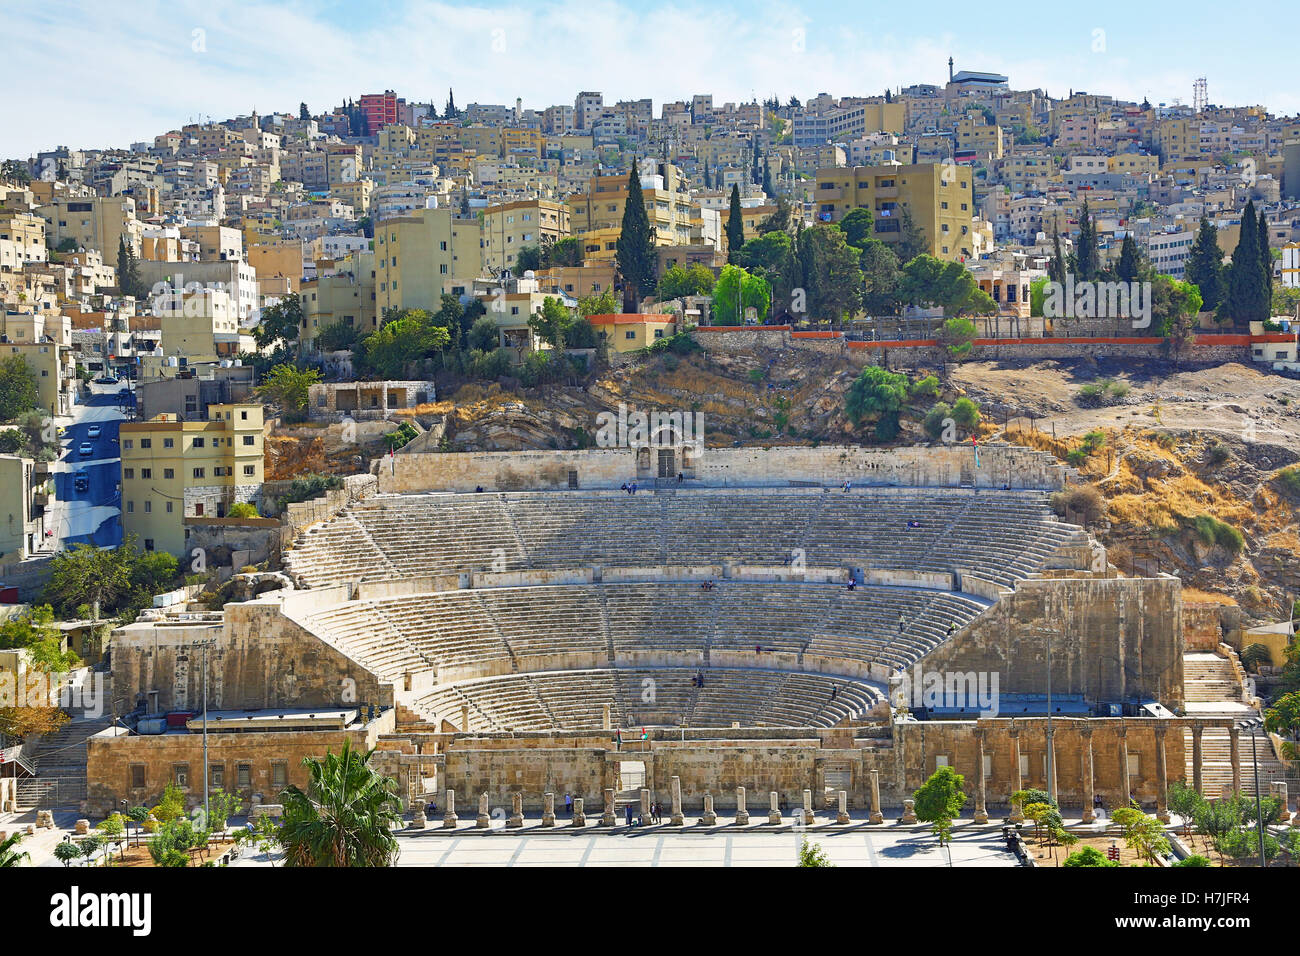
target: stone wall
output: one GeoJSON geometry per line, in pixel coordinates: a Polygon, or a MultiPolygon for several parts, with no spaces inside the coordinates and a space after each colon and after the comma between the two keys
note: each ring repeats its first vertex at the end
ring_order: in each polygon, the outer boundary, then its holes
{"type": "MultiPolygon", "coordinates": [[[[954,487],[966,483],[997,489],[1008,483],[1014,488],[1055,489],[1064,485],[1064,470],[1052,456],[1017,446],[991,445],[980,448],[980,468],[976,468],[969,446],[910,447],[890,449],[829,445],[728,448],[708,448],[699,454],[691,487],[780,487],[803,483],[836,486],[848,479],[859,485],[914,487],[954,487]]],[[[572,476],[583,489],[617,489],[623,483],[640,480],[635,449],[588,449],[556,451],[410,454],[384,459],[373,464],[380,493],[439,491],[469,492],[481,487],[488,491],[566,489],[572,476]]]]}
{"type": "Polygon", "coordinates": [[[1183,702],[1181,585],[1177,578],[1111,578],[1085,577],[1025,580],[964,630],[921,660],[924,672],[997,672],[1000,693],[1045,694],[1049,644],[1051,649],[1053,691],[1060,695],[1082,694],[1092,704],[1158,701],[1173,710],[1183,702]]]}
{"type": "Polygon", "coordinates": [[[271,598],[227,605],[223,620],[188,623],[141,622],[116,630],[111,638],[115,693],[132,707],[140,694],[147,703],[149,692],[156,691],[158,711],[195,709],[202,700],[202,652],[191,645],[199,638],[216,638],[216,646],[209,650],[209,707],[215,709],[246,709],[337,706],[364,703],[391,705],[394,688],[281,613],[279,599],[271,598]]]}
{"type": "MultiPolygon", "coordinates": [[[[87,742],[88,812],[93,816],[103,816],[127,802],[127,806],[155,805],[167,784],[174,781],[177,766],[186,767],[189,786],[183,790],[188,808],[203,804],[203,735],[180,733],[151,736],[93,736],[87,742]],[[132,766],[144,767],[144,787],[132,788],[132,766]]],[[[346,739],[363,752],[373,747],[380,734],[392,730],[392,711],[356,730],[225,733],[208,734],[208,766],[223,768],[223,790],[241,795],[247,807],[254,794],[260,794],[264,803],[279,803],[279,794],[273,784],[273,764],[284,764],[288,784],[306,788],[310,773],[301,765],[304,757],[323,758],[327,752],[339,752],[346,739]],[[243,789],[237,786],[239,765],[247,765],[251,784],[243,789]]]]}

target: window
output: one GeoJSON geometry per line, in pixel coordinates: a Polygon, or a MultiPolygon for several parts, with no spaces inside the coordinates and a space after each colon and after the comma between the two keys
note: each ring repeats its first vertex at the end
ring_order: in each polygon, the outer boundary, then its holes
{"type": "Polygon", "coordinates": [[[175,786],[183,789],[188,788],[189,766],[187,763],[173,764],[173,781],[175,786]]]}
{"type": "Polygon", "coordinates": [[[151,504],[152,504],[151,500],[144,500],[144,513],[151,513],[151,504]]]}
{"type": "Polygon", "coordinates": [[[251,787],[251,765],[247,764],[238,764],[236,774],[236,786],[241,789],[246,789],[251,787]]]}
{"type": "Polygon", "coordinates": [[[164,448],[170,448],[174,447],[174,438],[164,438],[164,448]]]}
{"type": "Polygon", "coordinates": [[[127,513],[134,513],[134,500],[127,500],[127,513]]]}
{"type": "Polygon", "coordinates": [[[152,475],[152,468],[142,468],[141,471],[141,479],[151,479],[152,475]]]}
{"type": "Polygon", "coordinates": [[[287,776],[287,763],[283,761],[274,761],[272,764],[272,783],[274,787],[282,788],[286,787],[288,783],[287,776]]]}
{"type": "MultiPolygon", "coordinates": [[[[154,539],[150,538],[146,538],[144,541],[144,546],[147,551],[154,551],[154,539]]],[[[170,511],[170,504],[168,509],[170,511]]]]}
{"type": "MultiPolygon", "coordinates": [[[[123,442],[123,447],[128,450],[133,449],[133,440],[128,439],[123,442]]],[[[143,448],[143,442],[142,445],[143,448]]]]}
{"type": "Polygon", "coordinates": [[[129,480],[134,478],[134,468],[123,468],[123,478],[129,480]]]}
{"type": "Polygon", "coordinates": [[[242,437],[242,442],[244,446],[251,446],[255,445],[255,437],[251,435],[247,435],[242,437]]]}
{"type": "Polygon", "coordinates": [[[165,507],[165,512],[169,514],[173,512],[173,502],[167,500],[165,507]]]}
{"type": "Polygon", "coordinates": [[[174,468],[164,468],[163,473],[164,479],[173,479],[175,475],[174,468]]]}
{"type": "Polygon", "coordinates": [[[205,478],[205,468],[194,468],[192,476],[196,479],[200,479],[205,478]]]}
{"type": "Polygon", "coordinates": [[[143,449],[147,449],[151,448],[151,438],[143,438],[140,442],[140,447],[143,449]]]}
{"type": "Polygon", "coordinates": [[[193,448],[200,448],[205,447],[205,438],[201,437],[195,437],[193,440],[193,448]]]}
{"type": "Polygon", "coordinates": [[[195,516],[202,516],[204,513],[204,504],[200,502],[195,504],[195,516]]]}
{"type": "Polygon", "coordinates": [[[246,465],[242,467],[244,476],[251,477],[255,476],[255,465],[246,465]]]}
{"type": "Polygon", "coordinates": [[[224,787],[224,764],[211,764],[209,768],[209,778],[210,788],[215,789],[224,787]]]}

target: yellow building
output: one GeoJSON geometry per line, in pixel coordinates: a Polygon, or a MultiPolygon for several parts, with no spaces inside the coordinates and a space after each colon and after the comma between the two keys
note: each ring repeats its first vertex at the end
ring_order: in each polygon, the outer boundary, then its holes
{"type": "MultiPolygon", "coordinates": [[[[671,164],[660,164],[656,172],[650,173],[643,171],[641,177],[642,194],[655,244],[689,244],[691,240],[691,224],[695,214],[694,205],[677,167],[671,164]]],[[[587,192],[570,196],[567,202],[571,212],[570,226],[574,234],[610,229],[620,233],[628,189],[628,174],[591,177],[587,192]]]]}
{"type": "Polygon", "coordinates": [[[481,227],[479,221],[456,219],[448,208],[424,208],[378,224],[374,240],[376,279],[376,314],[380,316],[388,309],[420,308],[435,312],[440,307],[442,293],[463,294],[482,273],[481,227]]]}
{"type": "Polygon", "coordinates": [[[1004,133],[1000,126],[988,123],[984,114],[979,111],[972,111],[959,120],[956,127],[956,147],[960,150],[971,150],[994,159],[999,159],[1003,156],[1004,146],[1004,133]]]}
{"type": "Polygon", "coordinates": [[[676,316],[670,314],[624,314],[594,315],[587,317],[599,336],[615,352],[628,352],[649,346],[656,340],[673,335],[676,327],[676,316]]]}
{"type": "Polygon", "coordinates": [[[354,327],[363,336],[377,329],[375,254],[370,252],[357,252],[342,262],[335,274],[321,276],[314,280],[303,283],[299,294],[302,305],[303,319],[301,342],[305,348],[315,348],[315,340],[321,329],[339,323],[354,327]]]}
{"type": "Polygon", "coordinates": [[[933,164],[915,164],[866,167],[826,167],[818,170],[814,195],[818,221],[837,222],[854,208],[866,208],[873,212],[875,237],[889,244],[900,242],[903,211],[909,212],[914,223],[923,231],[932,256],[959,262],[975,255],[971,232],[974,209],[971,167],[933,164]]]}
{"type": "Polygon", "coordinates": [[[76,380],[75,360],[72,354],[71,319],[57,312],[51,315],[39,312],[6,312],[0,314],[0,358],[17,355],[23,358],[36,379],[39,406],[53,415],[71,414],[76,380]]]}
{"type": "Polygon", "coordinates": [[[45,508],[51,493],[48,464],[39,466],[31,459],[6,454],[0,456],[0,567],[24,560],[36,552],[44,538],[45,508]]]}
{"type": "Polygon", "coordinates": [[[138,254],[142,225],[134,216],[134,199],[125,196],[111,197],[83,197],[55,196],[51,204],[39,206],[36,211],[47,221],[46,245],[50,248],[56,248],[69,243],[75,248],[97,249],[111,261],[115,261],[120,240],[125,236],[127,244],[138,254]]]}
{"type": "Polygon", "coordinates": [[[540,246],[545,243],[568,237],[570,233],[570,211],[567,205],[547,200],[534,199],[491,205],[484,210],[482,234],[484,266],[488,273],[496,275],[503,269],[513,269],[520,249],[526,246],[540,246]]]}
{"type": "Polygon", "coordinates": [[[237,305],[228,292],[220,289],[207,288],[193,291],[176,290],[156,297],[153,312],[158,316],[161,329],[161,346],[166,356],[186,358],[190,364],[215,361],[255,350],[255,342],[250,333],[241,327],[237,305]]]}
{"type": "Polygon", "coordinates": [[[164,551],[187,558],[187,517],[224,517],[235,502],[259,502],[264,473],[264,424],[261,404],[210,404],[208,421],[178,421],[176,414],[161,414],[147,421],[120,425],[122,476],[122,523],[124,532],[137,534],[144,549],[164,551]]]}

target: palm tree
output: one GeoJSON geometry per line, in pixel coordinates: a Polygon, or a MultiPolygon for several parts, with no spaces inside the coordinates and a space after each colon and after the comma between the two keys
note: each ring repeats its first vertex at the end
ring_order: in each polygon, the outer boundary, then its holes
{"type": "Polygon", "coordinates": [[[327,753],[324,759],[304,758],[302,765],[309,770],[310,782],[306,791],[290,785],[283,793],[284,820],[278,840],[285,849],[285,866],[316,867],[388,866],[395,863],[399,850],[390,828],[401,821],[401,807],[394,782],[368,766],[373,751],[363,753],[352,749],[350,742],[345,740],[341,754],[327,753]]]}
{"type": "Polygon", "coordinates": [[[17,845],[23,838],[23,833],[14,833],[6,839],[0,842],[0,868],[17,867],[24,860],[30,861],[30,855],[25,852],[20,852],[15,849],[17,845]]]}

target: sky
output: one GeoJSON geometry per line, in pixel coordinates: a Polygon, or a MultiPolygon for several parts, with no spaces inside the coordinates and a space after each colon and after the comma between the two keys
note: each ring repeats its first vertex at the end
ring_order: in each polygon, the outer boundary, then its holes
{"type": "Polygon", "coordinates": [[[0,157],[24,157],[62,144],[74,148],[123,147],[204,117],[219,120],[252,112],[296,112],[300,101],[319,113],[365,93],[394,89],[400,97],[443,105],[451,87],[458,104],[522,102],[531,109],[572,102],[578,90],[600,90],[608,102],[650,96],[656,105],[710,92],[718,104],[772,96],[870,95],[908,84],[945,82],[949,55],[961,69],[1006,73],[1014,89],[1041,88],[1055,96],[1083,90],[1154,103],[1191,102],[1195,77],[1205,74],[1211,104],[1265,106],[1276,114],[1300,113],[1300,88],[1293,65],[1300,15],[1275,0],[1252,4],[1248,32],[1228,7],[1191,0],[1156,11],[1141,1],[989,5],[879,2],[684,0],[580,0],[492,3],[385,0],[309,2],[286,0],[51,0],[18,4],[9,0],[3,14],[10,94],[0,109],[0,157]]]}

